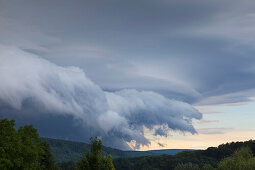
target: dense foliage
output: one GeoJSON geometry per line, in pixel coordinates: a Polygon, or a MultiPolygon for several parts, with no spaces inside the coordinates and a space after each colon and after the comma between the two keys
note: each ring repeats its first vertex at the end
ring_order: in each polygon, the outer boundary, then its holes
{"type": "Polygon", "coordinates": [[[190,162],[188,163],[181,163],[177,164],[177,166],[173,169],[176,170],[200,170],[199,166],[197,164],[193,164],[190,162]]]}
{"type": "MultiPolygon", "coordinates": [[[[67,141],[60,142],[53,139],[46,139],[42,140],[36,130],[33,126],[21,126],[16,131],[14,120],[2,119],[0,122],[0,169],[3,170],[55,170],[59,169],[66,170],[114,170],[115,168],[118,170],[217,170],[242,170],[244,169],[251,170],[255,169],[255,159],[254,155],[255,151],[255,141],[252,140],[244,142],[234,142],[221,145],[217,147],[211,147],[205,150],[187,151],[181,152],[175,155],[169,155],[165,154],[159,155],[153,155],[130,157],[125,157],[130,153],[136,155],[137,152],[127,152],[127,154],[123,151],[102,146],[102,142],[99,138],[91,139],[91,144],[85,144],[84,150],[89,148],[91,149],[84,154],[78,154],[76,156],[80,155],[80,159],[77,162],[69,161],[56,164],[55,160],[51,152],[51,149],[71,148],[70,152],[76,150],[80,153],[82,152],[81,146],[84,146],[84,143],[79,143],[73,146],[73,142],[67,141]],[[122,158],[117,158],[112,161],[111,155],[107,154],[111,152],[124,157],[122,158]]],[[[63,155],[68,152],[64,149],[63,155]]]]}
{"type": "Polygon", "coordinates": [[[247,147],[243,147],[235,152],[232,156],[225,158],[219,163],[218,170],[254,170],[255,168],[255,158],[252,154],[251,150],[247,147]]]}
{"type": "MultiPolygon", "coordinates": [[[[251,154],[254,155],[255,151],[255,141],[252,140],[244,142],[234,142],[220,145],[217,147],[211,147],[205,150],[187,151],[182,152],[175,155],[174,156],[170,155],[151,156],[147,156],[127,158],[118,158],[113,160],[114,165],[117,170],[153,170],[157,169],[164,170],[174,170],[178,166],[180,170],[182,167],[187,167],[192,166],[192,168],[196,168],[197,166],[201,169],[206,169],[211,170],[209,169],[217,168],[220,161],[227,157],[231,156],[235,151],[243,147],[247,147],[251,149],[251,154]]],[[[254,159],[250,159],[250,161],[252,160],[254,159]]]]}
{"type": "Polygon", "coordinates": [[[58,163],[59,168],[62,170],[75,170],[75,162],[73,161],[66,161],[68,162],[64,162],[58,163]]]}
{"type": "Polygon", "coordinates": [[[91,146],[90,151],[85,154],[83,154],[81,159],[77,162],[76,167],[77,170],[115,170],[115,169],[112,162],[111,155],[107,156],[103,156],[102,153],[102,140],[95,138],[96,139],[91,138],[91,146]]]}
{"type": "Polygon", "coordinates": [[[13,170],[17,169],[21,170],[25,169],[34,170],[54,170],[58,168],[50,151],[49,145],[41,140],[38,133],[36,129],[31,126],[22,126],[17,131],[14,127],[15,125],[15,121],[6,119],[2,119],[0,122],[0,169],[7,170],[11,169],[13,170]]]}

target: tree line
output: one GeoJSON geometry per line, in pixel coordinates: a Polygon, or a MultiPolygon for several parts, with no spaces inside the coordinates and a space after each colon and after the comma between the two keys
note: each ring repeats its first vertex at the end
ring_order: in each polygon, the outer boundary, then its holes
{"type": "MultiPolygon", "coordinates": [[[[2,119],[0,122],[0,169],[3,170],[54,170],[65,169],[62,164],[57,163],[54,158],[51,152],[48,144],[40,138],[36,128],[30,125],[22,126],[18,128],[18,130],[15,129],[15,120],[2,119]]],[[[97,138],[91,138],[91,147],[90,151],[87,151],[82,155],[80,160],[75,163],[71,163],[70,169],[81,170],[115,170],[112,162],[111,155],[107,156],[102,154],[102,140],[97,138]]]]}
{"type": "Polygon", "coordinates": [[[244,142],[234,142],[221,145],[217,147],[210,147],[206,150],[186,151],[173,155],[156,155],[125,158],[117,158],[112,160],[111,155],[103,154],[102,151],[102,140],[98,138],[91,138],[90,150],[84,151],[79,160],[75,162],[71,161],[67,162],[56,162],[54,157],[47,142],[41,139],[36,129],[30,125],[22,126],[16,129],[14,120],[2,119],[0,122],[0,169],[3,170],[78,170],[157,170],[255,170],[255,159],[254,155],[255,151],[255,141],[252,140],[244,142]]]}
{"type": "Polygon", "coordinates": [[[244,142],[233,142],[220,145],[217,147],[210,147],[206,150],[184,151],[179,153],[175,155],[170,155],[162,154],[164,155],[147,156],[127,158],[118,158],[113,160],[114,165],[117,170],[255,170],[255,160],[254,156],[255,150],[255,141],[253,140],[244,142]]]}

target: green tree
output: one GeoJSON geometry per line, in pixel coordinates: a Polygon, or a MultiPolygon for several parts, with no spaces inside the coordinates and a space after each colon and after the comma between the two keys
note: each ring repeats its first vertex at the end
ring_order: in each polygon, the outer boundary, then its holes
{"type": "Polygon", "coordinates": [[[91,145],[90,152],[88,152],[85,154],[83,154],[81,160],[78,161],[76,165],[76,169],[79,170],[115,170],[114,165],[113,166],[111,155],[107,156],[103,156],[102,153],[102,140],[96,137],[95,139],[91,138],[91,145]]]}
{"type": "Polygon", "coordinates": [[[209,164],[204,164],[202,168],[200,169],[203,170],[214,170],[216,168],[214,168],[209,164]]]}
{"type": "Polygon", "coordinates": [[[63,162],[59,163],[59,168],[62,170],[74,170],[75,168],[75,162],[73,161],[66,161],[68,162],[63,162]]]}
{"type": "Polygon", "coordinates": [[[0,122],[0,169],[3,170],[10,170],[8,169],[17,170],[15,169],[21,170],[25,169],[34,170],[50,170],[57,169],[56,164],[48,146],[44,143],[42,141],[38,134],[36,129],[31,126],[21,126],[18,131],[14,128],[15,124],[14,120],[9,121],[8,119],[2,119],[0,122]]]}
{"type": "Polygon", "coordinates": [[[20,166],[22,162],[22,160],[17,157],[19,156],[17,156],[20,152],[21,148],[20,147],[20,141],[18,138],[17,132],[16,131],[14,127],[15,124],[13,120],[11,121],[6,120],[8,119],[4,119],[0,121],[0,169],[10,169],[14,167],[15,166],[20,166]]]}
{"type": "Polygon", "coordinates": [[[218,170],[254,170],[255,168],[255,158],[254,158],[250,149],[251,148],[245,147],[244,147],[234,152],[234,154],[233,155],[224,159],[219,163],[218,170]]]}
{"type": "Polygon", "coordinates": [[[50,147],[48,143],[44,142],[43,143],[42,141],[41,146],[43,150],[44,151],[40,153],[40,161],[41,169],[50,170],[58,170],[59,168],[58,164],[57,164],[55,159],[50,149],[50,147]]]}
{"type": "Polygon", "coordinates": [[[200,170],[199,166],[197,164],[193,164],[190,162],[186,163],[181,163],[177,164],[177,166],[173,169],[176,170],[200,170]]]}
{"type": "Polygon", "coordinates": [[[35,129],[31,126],[23,126],[25,127],[20,127],[18,130],[18,137],[20,141],[20,147],[22,152],[19,153],[19,158],[22,158],[22,165],[19,167],[23,169],[29,168],[27,169],[39,169],[40,167],[40,154],[44,152],[44,151],[41,145],[41,139],[40,139],[36,129],[35,129]]]}

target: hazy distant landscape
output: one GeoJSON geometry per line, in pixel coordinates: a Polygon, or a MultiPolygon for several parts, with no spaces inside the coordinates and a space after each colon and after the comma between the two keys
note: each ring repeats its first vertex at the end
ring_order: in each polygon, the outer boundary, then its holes
{"type": "MultiPolygon", "coordinates": [[[[102,146],[103,154],[111,154],[112,156],[114,165],[117,170],[121,170],[132,169],[136,170],[159,169],[173,169],[180,163],[192,163],[199,166],[202,170],[208,170],[203,168],[204,165],[209,165],[216,168],[221,160],[227,157],[232,155],[235,151],[243,147],[247,147],[251,148],[252,153],[255,154],[255,141],[250,140],[245,142],[234,142],[226,144],[223,144],[217,147],[210,147],[205,150],[176,149],[168,149],[145,151],[124,151],[102,146]]],[[[55,139],[51,139],[44,139],[49,143],[54,156],[58,162],[62,162],[77,161],[80,157],[84,149],[89,150],[90,146],[89,144],[64,140],[55,139]]],[[[192,170],[192,167],[189,168],[192,170]]]]}
{"type": "MultiPolygon", "coordinates": [[[[79,142],[70,141],[66,140],[44,138],[42,139],[48,142],[46,143],[49,143],[51,150],[56,159],[56,161],[60,162],[73,161],[77,161],[80,157],[81,155],[84,151],[84,149],[88,150],[90,149],[90,145],[85,143],[79,142]]],[[[156,155],[160,155],[165,154],[170,155],[174,155],[180,152],[185,151],[189,151],[192,149],[164,149],[160,150],[140,151],[124,151],[103,146],[102,150],[104,155],[105,154],[111,154],[112,158],[118,158],[135,157],[139,156],[156,155]]]]}

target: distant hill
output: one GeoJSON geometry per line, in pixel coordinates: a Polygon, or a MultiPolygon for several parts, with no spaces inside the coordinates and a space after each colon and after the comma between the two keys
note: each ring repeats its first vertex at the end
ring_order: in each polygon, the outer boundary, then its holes
{"type": "MultiPolygon", "coordinates": [[[[42,139],[49,143],[52,152],[58,162],[70,161],[71,160],[75,161],[79,159],[81,154],[84,152],[84,149],[89,150],[90,146],[89,144],[81,142],[77,142],[65,140],[58,139],[44,138],[42,139]]],[[[102,151],[103,149],[103,153],[108,154],[112,154],[110,155],[114,158],[122,158],[139,156],[156,155],[166,154],[169,155],[174,155],[180,152],[185,151],[190,151],[190,149],[166,149],[160,150],[140,151],[124,151],[116,149],[109,147],[103,146],[102,151]]]]}
{"type": "MultiPolygon", "coordinates": [[[[218,164],[222,159],[232,155],[236,150],[242,147],[249,147],[255,156],[255,141],[253,140],[243,142],[233,142],[220,145],[217,147],[210,147],[205,150],[199,150],[177,149],[156,150],[144,151],[124,151],[103,146],[103,153],[111,154],[113,158],[113,163],[116,169],[117,170],[152,170],[157,169],[168,170],[172,170],[180,163],[191,163],[200,167],[200,168],[205,165],[209,165],[217,169],[218,164]]],[[[44,140],[48,142],[55,157],[62,169],[66,169],[66,167],[71,167],[72,170],[75,163],[71,162],[66,162],[71,160],[76,161],[80,156],[83,152],[83,148],[89,150],[90,146],[89,144],[64,140],[44,138],[44,140]]]]}
{"type": "Polygon", "coordinates": [[[243,142],[233,142],[220,145],[217,147],[210,147],[205,150],[186,151],[178,153],[175,155],[165,155],[167,154],[159,155],[149,155],[137,157],[121,158],[117,158],[113,160],[114,165],[117,170],[170,170],[174,170],[178,163],[191,163],[197,165],[201,168],[205,165],[209,165],[215,168],[217,167],[219,162],[224,158],[231,156],[236,150],[242,147],[249,147],[255,156],[255,140],[251,140],[243,142]]]}

